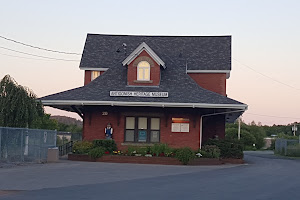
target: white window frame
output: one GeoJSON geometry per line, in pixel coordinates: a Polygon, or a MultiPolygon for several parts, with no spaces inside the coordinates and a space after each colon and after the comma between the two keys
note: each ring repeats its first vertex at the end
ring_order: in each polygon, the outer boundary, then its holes
{"type": "Polygon", "coordinates": [[[137,68],[137,80],[140,81],[150,81],[150,73],[151,75],[150,70],[151,70],[150,67],[150,63],[149,63],[146,61],[142,61],[140,62],[138,63],[137,68]],[[148,79],[145,78],[145,72],[146,74],[145,70],[146,71],[145,69],[149,69],[149,72],[148,79]],[[142,70],[143,77],[144,78],[140,79],[139,74],[140,70],[142,70]],[[147,66],[139,66],[141,65],[139,64],[143,62],[145,62],[149,65],[147,66]]]}

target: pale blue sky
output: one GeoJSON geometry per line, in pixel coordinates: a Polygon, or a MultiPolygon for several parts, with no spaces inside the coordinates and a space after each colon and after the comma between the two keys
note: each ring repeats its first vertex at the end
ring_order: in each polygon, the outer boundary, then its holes
{"type": "MultiPolygon", "coordinates": [[[[87,33],[166,35],[232,35],[232,57],[262,73],[298,89],[293,89],[266,78],[233,60],[231,76],[227,83],[227,90],[228,96],[249,105],[249,110],[242,116],[246,122],[254,121],[260,121],[264,124],[285,124],[300,120],[300,26],[300,1],[293,0],[279,1],[274,0],[224,1],[174,1],[74,1],[32,1],[1,1],[0,14],[0,35],[26,43],[46,48],[71,52],[82,52],[87,33]],[[277,118],[252,115],[255,114],[288,117],[292,118],[277,118]]],[[[83,72],[78,69],[79,62],[50,61],[27,59],[6,56],[2,54],[34,58],[34,57],[13,52],[0,48],[0,79],[6,74],[13,76],[18,83],[30,87],[39,97],[80,86],[83,84],[83,72]]],[[[80,60],[79,56],[62,55],[33,49],[0,39],[0,47],[4,47],[35,54],[59,58],[80,60]]],[[[59,112],[47,109],[51,113],[57,114],[59,112]]]]}

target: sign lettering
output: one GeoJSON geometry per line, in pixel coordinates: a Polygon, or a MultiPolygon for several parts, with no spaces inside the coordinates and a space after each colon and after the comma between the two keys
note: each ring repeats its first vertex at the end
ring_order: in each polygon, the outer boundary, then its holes
{"type": "Polygon", "coordinates": [[[168,96],[168,92],[147,92],[131,91],[110,91],[110,96],[115,96],[132,97],[158,97],[167,98],[168,96]]]}

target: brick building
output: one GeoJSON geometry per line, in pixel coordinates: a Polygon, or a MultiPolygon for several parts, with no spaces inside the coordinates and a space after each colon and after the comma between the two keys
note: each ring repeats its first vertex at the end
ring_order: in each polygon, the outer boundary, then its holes
{"type": "Polygon", "coordinates": [[[226,79],[230,77],[231,63],[231,36],[138,36],[116,35],[88,34],[85,45],[80,65],[80,69],[85,71],[84,86],[41,98],[43,105],[78,113],[83,118],[83,140],[105,139],[104,129],[110,122],[113,129],[113,138],[116,142],[119,149],[123,149],[130,145],[150,145],[154,143],[166,143],[173,147],[181,147],[188,146],[194,149],[201,148],[201,144],[209,138],[219,137],[224,139],[225,133],[225,123],[234,121],[247,109],[247,105],[226,97],[226,79]]]}

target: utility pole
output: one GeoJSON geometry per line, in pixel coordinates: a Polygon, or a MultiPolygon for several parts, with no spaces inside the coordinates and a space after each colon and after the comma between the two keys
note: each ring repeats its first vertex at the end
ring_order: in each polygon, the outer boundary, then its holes
{"type": "Polygon", "coordinates": [[[241,122],[241,118],[239,116],[238,121],[238,140],[240,140],[240,132],[241,122]]]}
{"type": "Polygon", "coordinates": [[[297,124],[296,121],[292,127],[292,130],[295,137],[296,135],[297,128],[296,124],[297,124]]]}

